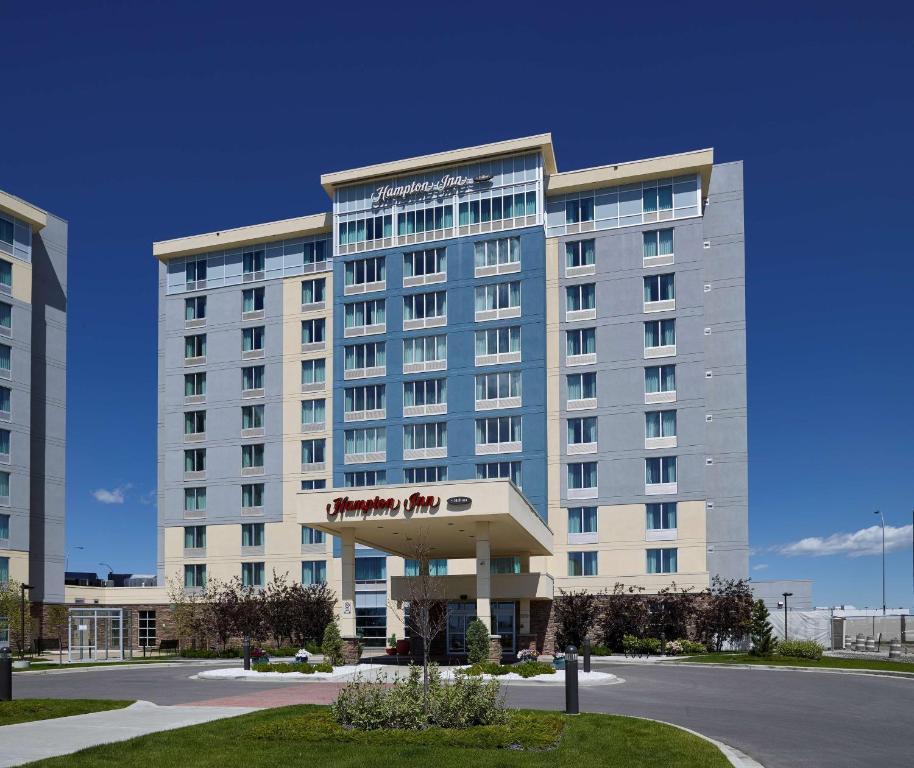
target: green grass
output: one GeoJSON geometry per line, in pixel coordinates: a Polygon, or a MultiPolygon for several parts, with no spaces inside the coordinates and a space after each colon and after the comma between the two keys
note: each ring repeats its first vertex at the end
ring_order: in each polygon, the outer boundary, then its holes
{"type": "Polygon", "coordinates": [[[132,701],[109,700],[49,699],[22,699],[0,702],[0,726],[4,726],[19,723],[57,718],[123,708],[133,703],[132,701]]]}
{"type": "Polygon", "coordinates": [[[162,662],[180,662],[184,661],[180,657],[172,656],[162,656],[164,657],[144,658],[137,658],[120,661],[75,662],[71,663],[64,661],[64,663],[43,661],[38,662],[33,661],[28,670],[18,670],[14,669],[14,672],[25,672],[42,670],[65,669],[77,669],[104,666],[119,666],[135,664],[164,663],[162,662]]]}
{"type": "Polygon", "coordinates": [[[850,658],[824,657],[818,660],[777,656],[777,655],[768,658],[751,656],[743,653],[713,653],[704,655],[681,659],[678,663],[698,663],[743,664],[795,667],[906,672],[914,673],[914,663],[893,661],[850,658]]]}
{"type": "Polygon", "coordinates": [[[578,768],[598,765],[604,768],[654,768],[660,759],[665,768],[727,768],[730,764],[712,744],[675,728],[643,720],[616,716],[587,714],[569,718],[552,712],[516,712],[508,725],[459,730],[430,729],[422,732],[358,731],[342,729],[331,720],[326,707],[298,706],[266,711],[90,749],[32,765],[65,768],[134,768],[147,768],[151,765],[177,765],[201,768],[274,768],[278,765],[319,765],[331,768],[381,768],[434,765],[438,768],[578,768]]]}

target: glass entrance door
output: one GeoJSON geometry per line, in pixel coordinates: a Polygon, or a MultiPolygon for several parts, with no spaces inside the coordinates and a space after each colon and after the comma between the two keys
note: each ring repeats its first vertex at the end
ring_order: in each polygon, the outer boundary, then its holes
{"type": "Polygon", "coordinates": [[[448,607],[447,636],[447,654],[466,654],[466,628],[468,624],[476,615],[476,602],[449,602],[448,607]]]}
{"type": "Polygon", "coordinates": [[[515,602],[491,602],[491,619],[492,633],[501,636],[502,651],[513,656],[515,649],[515,602]]]}

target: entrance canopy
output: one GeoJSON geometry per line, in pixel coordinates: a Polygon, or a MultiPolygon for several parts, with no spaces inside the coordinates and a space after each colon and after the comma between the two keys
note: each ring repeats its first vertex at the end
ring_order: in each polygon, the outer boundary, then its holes
{"type": "Polygon", "coordinates": [[[357,543],[407,558],[414,556],[416,539],[420,536],[431,557],[458,559],[477,557],[477,523],[487,523],[491,556],[516,555],[547,556],[552,554],[553,533],[513,484],[506,479],[413,485],[391,485],[320,492],[304,491],[298,495],[298,523],[338,536],[352,535],[357,543]]]}

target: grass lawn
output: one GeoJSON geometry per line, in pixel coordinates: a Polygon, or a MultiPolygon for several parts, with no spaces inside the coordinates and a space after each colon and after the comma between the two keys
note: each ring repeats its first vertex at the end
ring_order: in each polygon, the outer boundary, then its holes
{"type": "Polygon", "coordinates": [[[590,766],[609,768],[653,768],[661,758],[665,768],[727,768],[730,764],[712,744],[670,726],[625,717],[589,714],[571,717],[551,712],[516,712],[510,724],[452,731],[435,729],[419,732],[346,730],[336,725],[326,707],[296,706],[257,712],[249,715],[107,745],[33,764],[37,766],[147,768],[151,765],[210,766],[214,768],[296,765],[317,765],[329,768],[362,768],[412,766],[495,768],[554,768],[590,766]]]}
{"type": "Polygon", "coordinates": [[[12,670],[17,673],[25,673],[31,671],[61,669],[76,669],[103,666],[120,666],[132,664],[143,664],[182,661],[194,661],[191,659],[183,659],[177,656],[162,656],[164,657],[144,658],[135,658],[131,660],[119,661],[105,661],[64,663],[44,661],[33,661],[28,670],[12,670]]]}
{"type": "Polygon", "coordinates": [[[774,656],[767,658],[756,657],[743,653],[714,653],[681,659],[679,663],[707,663],[763,665],[797,667],[907,672],[914,672],[914,663],[893,661],[850,658],[823,657],[819,660],[774,656]]]}
{"type": "Polygon", "coordinates": [[[17,700],[0,702],[0,727],[17,723],[42,720],[123,708],[133,703],[133,701],[106,700],[55,699],[23,699],[17,700]]]}

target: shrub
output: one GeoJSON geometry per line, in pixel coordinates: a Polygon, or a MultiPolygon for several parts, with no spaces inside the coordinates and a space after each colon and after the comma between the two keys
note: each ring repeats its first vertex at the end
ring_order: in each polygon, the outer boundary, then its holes
{"type": "Polygon", "coordinates": [[[534,661],[525,661],[514,665],[503,665],[491,662],[484,662],[472,665],[465,670],[465,674],[475,678],[482,675],[500,676],[508,674],[517,674],[524,678],[528,678],[544,674],[555,674],[555,668],[550,664],[534,661]]]}
{"type": "Polygon", "coordinates": [[[777,643],[773,635],[773,629],[769,621],[769,613],[762,600],[757,600],[753,605],[752,610],[750,634],[752,646],[749,652],[752,656],[769,657],[774,653],[777,643]]]}
{"type": "Polygon", "coordinates": [[[660,650],[660,641],[656,638],[639,638],[632,635],[625,635],[623,638],[623,648],[626,655],[635,656],[659,654],[660,650]]]}
{"type": "Polygon", "coordinates": [[[684,655],[698,655],[707,653],[707,650],[704,644],[686,639],[680,639],[676,641],[679,645],[681,649],[681,653],[684,655]]]}
{"type": "Polygon", "coordinates": [[[790,640],[786,640],[778,643],[777,648],[777,652],[780,656],[818,660],[822,658],[824,647],[816,641],[790,640]]]}
{"type": "Polygon", "coordinates": [[[340,666],[344,664],[343,655],[343,641],[337,624],[334,620],[333,622],[328,623],[324,631],[321,647],[321,651],[326,661],[330,662],[334,666],[340,666]]]}
{"type": "Polygon", "coordinates": [[[478,618],[474,618],[467,626],[466,631],[466,642],[468,661],[470,665],[478,664],[487,661],[489,653],[489,633],[485,625],[478,618]]]}
{"type": "Polygon", "coordinates": [[[509,666],[487,661],[483,661],[472,665],[465,669],[465,674],[472,676],[479,676],[485,674],[495,676],[505,675],[515,670],[515,667],[509,666]]]}
{"type": "Polygon", "coordinates": [[[591,651],[592,656],[596,656],[600,657],[612,655],[612,650],[606,646],[600,644],[592,646],[591,651]]]}
{"type": "Polygon", "coordinates": [[[564,652],[569,645],[574,645],[580,650],[584,640],[595,626],[599,615],[599,595],[590,593],[560,590],[560,596],[554,600],[553,607],[556,623],[556,635],[555,644],[558,651],[564,652]]]}
{"type": "Polygon", "coordinates": [[[556,670],[554,666],[543,662],[533,661],[526,661],[508,669],[512,672],[518,674],[525,678],[546,674],[555,674],[556,670]]]}
{"type": "Polygon", "coordinates": [[[198,649],[186,648],[179,651],[179,656],[183,658],[208,659],[223,658],[239,658],[243,655],[241,649],[235,648],[225,648],[219,651],[212,649],[198,649]]]}
{"type": "Polygon", "coordinates": [[[305,674],[312,674],[316,672],[329,673],[333,671],[333,666],[329,663],[323,662],[318,664],[302,663],[283,663],[277,664],[267,663],[257,665],[257,672],[269,672],[288,673],[297,672],[305,674]]]}
{"type": "Polygon", "coordinates": [[[683,651],[681,642],[677,640],[673,640],[665,644],[664,650],[665,654],[669,656],[673,656],[682,655],[683,651]]]}
{"type": "Polygon", "coordinates": [[[369,682],[360,677],[346,685],[330,709],[338,724],[362,730],[373,730],[382,728],[416,730],[432,726],[443,728],[458,728],[503,724],[509,719],[497,681],[486,681],[457,672],[452,684],[443,683],[437,667],[432,665],[429,671],[429,708],[427,716],[423,709],[423,685],[421,668],[411,664],[408,677],[399,679],[388,687],[380,675],[369,682]]]}

